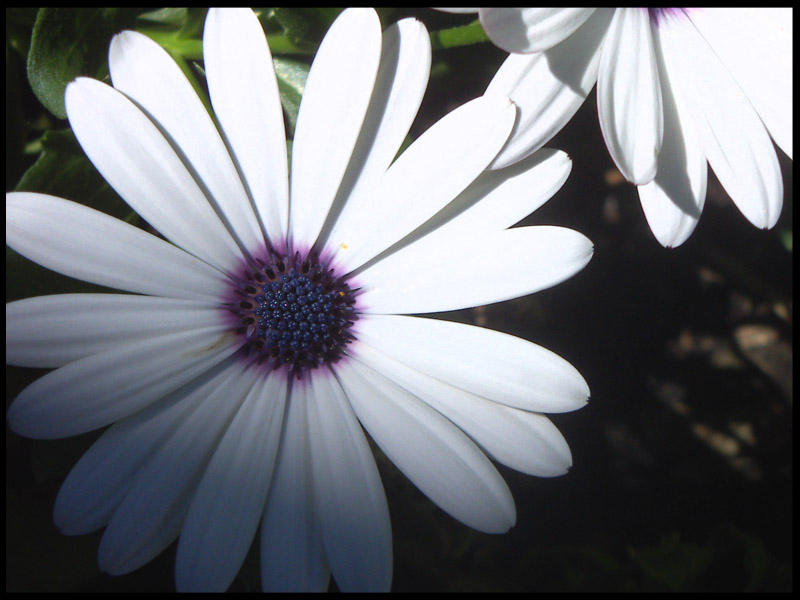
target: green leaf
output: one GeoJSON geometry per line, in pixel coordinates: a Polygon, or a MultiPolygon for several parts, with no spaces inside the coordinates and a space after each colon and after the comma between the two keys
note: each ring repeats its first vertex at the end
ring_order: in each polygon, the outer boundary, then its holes
{"type": "Polygon", "coordinates": [[[695,544],[681,541],[678,533],[674,532],[664,537],[656,546],[640,548],[629,548],[628,553],[632,561],[640,567],[645,575],[656,585],[657,589],[673,592],[685,591],[691,582],[695,580],[698,575],[706,570],[712,559],[714,553],[712,549],[695,544]]]}
{"type": "Polygon", "coordinates": [[[298,44],[307,43],[318,45],[333,22],[343,10],[342,8],[327,7],[329,8],[274,8],[273,16],[283,28],[287,36],[298,44]]]}
{"type": "Polygon", "coordinates": [[[137,30],[156,30],[173,32],[184,38],[201,38],[208,8],[196,7],[168,7],[154,10],[141,14],[136,18],[137,30]]]}
{"type": "Polygon", "coordinates": [[[157,30],[142,30],[141,32],[149,37],[169,52],[176,59],[200,60],[203,58],[202,49],[202,41],[198,39],[180,37],[177,32],[168,32],[157,30]]]}
{"type": "Polygon", "coordinates": [[[779,232],[779,236],[782,244],[787,251],[791,254],[793,247],[793,229],[784,229],[779,232]]]}
{"type": "Polygon", "coordinates": [[[140,15],[137,19],[137,30],[151,38],[167,50],[175,57],[192,60],[199,60],[203,59],[202,50],[202,35],[207,9],[194,7],[190,8],[165,8],[140,15]]]}
{"type": "Polygon", "coordinates": [[[435,50],[459,47],[490,41],[478,20],[470,24],[436,31],[430,33],[432,49],[435,50]]]}
{"type": "Polygon", "coordinates": [[[301,62],[280,58],[273,58],[281,101],[287,120],[287,136],[291,138],[293,136],[300,104],[309,70],[309,66],[301,62]]]}
{"type": "Polygon", "coordinates": [[[133,25],[135,15],[142,9],[126,8],[42,8],[38,12],[32,35],[27,67],[30,84],[39,101],[60,120],[66,118],[64,103],[64,92],[67,84],[80,75],[102,78],[107,70],[107,53],[110,40],[115,33],[133,25]]]}
{"type": "Polygon", "coordinates": [[[184,7],[166,7],[143,13],[136,18],[137,30],[144,28],[148,29],[153,28],[166,29],[172,31],[177,31],[181,29],[187,21],[188,13],[188,8],[184,7]]]}
{"type": "Polygon", "coordinates": [[[24,127],[25,121],[22,104],[23,82],[22,70],[19,58],[11,49],[7,40],[5,61],[6,69],[6,190],[11,189],[25,168],[25,160],[22,153],[25,140],[25,134],[24,127]]]}

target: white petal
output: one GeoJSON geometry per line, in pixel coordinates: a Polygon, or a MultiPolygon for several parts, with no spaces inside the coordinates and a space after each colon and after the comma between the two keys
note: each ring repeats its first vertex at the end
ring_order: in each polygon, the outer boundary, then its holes
{"type": "Polygon", "coordinates": [[[657,157],[662,143],[663,131],[662,104],[658,68],[650,28],[650,17],[646,8],[617,8],[606,37],[599,68],[597,91],[597,100],[601,129],[612,158],[626,179],[638,185],[646,184],[655,177],[657,157]]]}
{"type": "Polygon", "coordinates": [[[346,272],[358,267],[411,232],[449,203],[479,176],[503,144],[513,124],[516,109],[506,98],[497,96],[484,96],[471,101],[448,114],[419,137],[393,164],[373,191],[371,202],[335,231],[331,238],[331,247],[337,250],[337,265],[346,272]]]}
{"type": "Polygon", "coordinates": [[[381,449],[389,458],[422,492],[447,513],[469,526],[487,533],[503,533],[515,524],[516,515],[513,500],[505,482],[483,452],[462,432],[437,412],[402,388],[388,380],[379,373],[354,360],[336,371],[358,418],[381,449]]]}
{"type": "Polygon", "coordinates": [[[574,34],[547,51],[530,55],[511,55],[502,65],[488,86],[486,93],[497,93],[507,95],[519,107],[519,114],[507,144],[493,162],[491,168],[502,168],[516,162],[538,150],[563,128],[581,106],[597,80],[598,69],[603,41],[613,13],[613,9],[600,8],[574,34]]]}
{"type": "Polygon", "coordinates": [[[508,52],[517,53],[528,53],[544,51],[559,43],[574,33],[594,12],[595,8],[568,8],[564,7],[554,8],[498,8],[479,8],[481,24],[494,44],[508,52]]]}
{"type": "Polygon", "coordinates": [[[211,8],[207,16],[203,38],[204,62],[210,98],[223,132],[250,192],[268,237],[275,243],[283,243],[287,234],[289,205],[287,152],[283,116],[272,59],[261,24],[249,8],[211,8]]]}
{"type": "Polygon", "coordinates": [[[778,146],[791,158],[793,151],[793,62],[792,9],[787,7],[779,8],[758,7],[754,8],[737,7],[733,8],[710,7],[686,9],[687,14],[750,100],[778,146]]]}
{"type": "Polygon", "coordinates": [[[662,148],[658,160],[658,172],[654,180],[648,184],[637,188],[646,219],[656,239],[664,246],[669,248],[678,246],[688,239],[699,220],[705,200],[707,183],[707,162],[694,129],[691,118],[684,104],[686,100],[674,94],[670,70],[662,57],[659,36],[654,38],[661,77],[665,129],[662,148]]]}
{"type": "Polygon", "coordinates": [[[572,167],[572,162],[564,152],[543,148],[527,158],[507,168],[483,172],[454,200],[392,250],[398,251],[405,246],[421,244],[433,254],[453,245],[461,246],[465,241],[482,236],[493,229],[503,230],[519,222],[542,205],[559,190],[566,180],[572,167]]]}
{"type": "Polygon", "coordinates": [[[307,414],[306,385],[293,385],[285,416],[278,457],[262,521],[260,555],[262,586],[265,592],[323,592],[328,589],[330,573],[323,546],[321,527],[314,509],[314,495],[307,414]]]}
{"type": "Polygon", "coordinates": [[[20,366],[37,367],[58,367],[93,354],[111,350],[121,344],[139,341],[161,335],[226,324],[225,314],[219,307],[205,303],[165,298],[116,294],[64,294],[31,298],[6,304],[6,363],[20,366]]]}
{"type": "Polygon", "coordinates": [[[287,383],[285,377],[262,375],[254,384],[223,436],[194,496],[181,532],[176,559],[175,574],[177,591],[224,592],[234,579],[249,549],[263,512],[280,439],[287,391],[287,383]]]}
{"type": "Polygon", "coordinates": [[[431,7],[435,9],[443,12],[447,12],[453,14],[473,14],[478,12],[479,8],[457,7],[431,7]]]}
{"type": "Polygon", "coordinates": [[[72,469],[60,489],[54,508],[54,522],[64,535],[86,534],[106,525],[112,515],[132,486],[139,473],[159,448],[208,396],[227,378],[232,359],[227,359],[161,400],[110,427],[90,448],[72,469]]]}
{"type": "Polygon", "coordinates": [[[594,249],[590,240],[574,230],[551,226],[535,226],[488,232],[477,238],[451,239],[449,244],[442,244],[439,236],[423,239],[381,260],[358,275],[357,280],[363,291],[358,299],[360,311],[375,314],[439,312],[477,306],[512,299],[551,287],[567,279],[582,269],[591,258],[594,249]]]}
{"type": "Polygon", "coordinates": [[[137,228],[88,207],[52,196],[17,191],[6,195],[6,243],[17,252],[37,263],[67,276],[105,286],[132,292],[178,298],[218,302],[227,289],[225,279],[219,272],[174,246],[137,228]]]}
{"type": "Polygon", "coordinates": [[[326,552],[334,578],[342,592],[388,592],[391,584],[392,572],[392,540],[388,507],[375,461],[366,439],[338,381],[330,372],[317,371],[312,374],[310,388],[307,392],[309,436],[313,471],[315,511],[320,523],[326,552]]]}
{"type": "Polygon", "coordinates": [[[358,343],[362,341],[390,357],[416,370],[474,394],[514,407],[537,412],[558,413],[575,410],[585,405],[589,396],[588,385],[578,371],[565,360],[549,350],[520,338],[492,330],[443,320],[413,317],[369,315],[359,320],[355,326],[358,343]]]}
{"type": "Polygon", "coordinates": [[[161,445],[136,479],[134,484],[110,520],[101,541],[97,560],[101,569],[113,575],[127,573],[149,562],[172,542],[179,532],[200,479],[215,449],[242,402],[261,374],[254,370],[247,370],[242,363],[237,361],[217,380],[219,384],[179,426],[165,443],[161,445]]]}
{"type": "Polygon", "coordinates": [[[539,208],[561,188],[570,174],[572,163],[568,155],[562,151],[546,148],[507,168],[483,172],[446,210],[463,210],[443,227],[457,229],[465,236],[492,229],[505,229],[516,224],[539,208]]]}
{"type": "Polygon", "coordinates": [[[62,367],[36,380],[22,391],[9,408],[7,416],[10,428],[23,436],[35,438],[60,438],[86,432],[107,425],[134,413],[190,381],[234,352],[242,343],[229,327],[219,326],[162,336],[134,343],[120,345],[113,350],[90,356],[62,367]]]}
{"type": "Polygon", "coordinates": [[[67,86],[65,96],[66,110],[75,135],[89,158],[106,180],[129,205],[170,241],[223,271],[235,268],[240,253],[234,241],[208,202],[206,197],[173,148],[153,122],[124,94],[98,81],[86,78],[78,78],[67,86]]]}
{"type": "Polygon", "coordinates": [[[253,252],[263,247],[264,240],[249,199],[229,154],[209,114],[189,82],[171,57],[155,42],[143,34],[126,30],[114,37],[109,50],[109,69],[114,87],[132,98],[158,125],[180,152],[211,202],[221,213],[230,231],[246,250],[253,252]]]}
{"type": "Polygon", "coordinates": [[[766,228],[774,226],[780,214],[783,201],[783,182],[775,150],[764,126],[747,98],[697,30],[683,13],[674,14],[666,11],[661,13],[658,29],[664,55],[676,93],[681,95],[696,128],[702,149],[719,180],[734,202],[750,222],[759,227],[766,228]]]}
{"type": "Polygon", "coordinates": [[[537,209],[558,191],[566,180],[571,169],[571,160],[564,152],[550,149],[542,149],[529,157],[505,169],[485,171],[453,201],[402,242],[402,247],[422,242],[429,248],[441,248],[479,237],[492,230],[503,230],[517,223],[537,209]]]}
{"type": "Polygon", "coordinates": [[[437,410],[465,432],[495,460],[527,474],[545,477],[564,475],[573,462],[568,445],[556,427],[543,415],[509,407],[475,395],[441,381],[390,358],[361,341],[352,351],[356,358],[390,379],[437,410]]]}
{"type": "Polygon", "coordinates": [[[416,115],[425,92],[430,72],[431,56],[430,39],[424,25],[413,19],[404,19],[384,31],[380,65],[370,105],[348,169],[338,191],[334,210],[341,204],[341,210],[338,219],[341,223],[358,216],[364,207],[374,201],[374,185],[382,177],[397,154],[416,115]]]}
{"type": "Polygon", "coordinates": [[[291,234],[296,244],[313,246],[325,221],[353,151],[373,92],[381,50],[381,30],[379,20],[374,10],[369,8],[353,8],[344,11],[332,25],[322,42],[310,70],[298,115],[292,151],[290,223],[291,234]]]}

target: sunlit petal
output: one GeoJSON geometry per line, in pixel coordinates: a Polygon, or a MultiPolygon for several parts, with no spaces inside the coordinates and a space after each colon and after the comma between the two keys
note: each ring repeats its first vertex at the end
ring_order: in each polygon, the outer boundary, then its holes
{"type": "Polygon", "coordinates": [[[399,362],[469,392],[515,407],[538,412],[554,413],[572,411],[585,405],[589,396],[589,388],[584,379],[572,365],[552,352],[523,339],[492,330],[436,319],[389,315],[383,316],[373,315],[358,322],[359,339],[399,362]]]}
{"type": "Polygon", "coordinates": [[[204,65],[207,77],[210,99],[230,149],[251,194],[267,236],[274,242],[282,242],[287,236],[289,201],[287,153],[283,116],[272,59],[261,25],[251,10],[245,8],[227,9],[210,8],[206,21],[203,41],[204,65]]]}
{"type": "Polygon", "coordinates": [[[499,47],[509,52],[526,53],[540,52],[548,49],[561,42],[576,31],[594,12],[595,8],[530,8],[480,8],[479,13],[482,24],[491,40],[499,47]]]}
{"type": "Polygon", "coordinates": [[[319,49],[309,74],[298,116],[292,152],[290,225],[292,237],[302,243],[313,244],[322,228],[341,182],[357,140],[371,99],[378,70],[381,48],[381,30],[377,14],[370,8],[353,8],[344,11],[331,27],[319,49]]]}
{"type": "Polygon", "coordinates": [[[249,550],[263,511],[281,436],[287,384],[283,378],[253,377],[253,384],[222,437],[196,491],[181,531],[176,560],[176,586],[179,591],[225,591],[233,580],[249,550]]]}
{"type": "Polygon", "coordinates": [[[6,243],[25,257],[52,270],[74,278],[126,291],[170,297],[218,302],[225,289],[225,279],[218,271],[187,253],[146,232],[85,206],[55,197],[24,192],[15,192],[6,195],[6,243]]]}
{"type": "Polygon", "coordinates": [[[109,53],[109,68],[114,87],[135,101],[181,151],[183,160],[191,164],[193,175],[213,207],[220,212],[230,233],[246,251],[254,252],[263,244],[263,237],[248,197],[229,154],[209,114],[176,63],[160,46],[143,34],[127,31],[116,36],[112,41],[109,53]]]}
{"type": "Polygon", "coordinates": [[[453,517],[478,530],[490,533],[506,532],[515,522],[516,516],[513,500],[505,483],[485,455],[455,426],[424,403],[367,366],[355,361],[338,370],[338,375],[359,420],[388,457],[429,498],[453,517]]]}
{"type": "Polygon", "coordinates": [[[222,270],[233,269],[239,252],[234,240],[224,226],[196,181],[173,147],[154,123],[124,94],[96,80],[80,77],[68,85],[65,96],[66,109],[75,135],[89,158],[106,180],[129,205],[169,240],[208,263],[222,270]]]}
{"type": "Polygon", "coordinates": [[[757,226],[766,228],[774,226],[780,214],[783,202],[783,182],[774,147],[760,118],[740,88],[697,30],[684,16],[667,13],[662,15],[658,29],[664,57],[676,93],[680,94],[692,119],[702,150],[720,182],[747,219],[757,226]]]}
{"type": "Polygon", "coordinates": [[[225,325],[224,313],[216,306],[209,303],[165,298],[116,294],[62,294],[20,300],[6,305],[6,364],[34,367],[58,367],[93,354],[112,350],[119,344],[135,342],[157,336],[196,329],[200,323],[225,325]]]}
{"type": "Polygon", "coordinates": [[[793,63],[792,9],[788,7],[778,8],[760,7],[756,8],[740,7],[732,8],[710,7],[687,10],[687,16],[697,28],[747,96],[778,146],[791,158],[793,153],[793,63]]]}
{"type": "Polygon", "coordinates": [[[657,63],[650,30],[650,18],[646,9],[638,8],[620,8],[615,11],[603,50],[599,68],[597,91],[597,99],[600,124],[609,152],[622,173],[629,181],[641,185],[648,183],[655,177],[657,159],[663,136],[663,121],[661,93],[657,63]]]}
{"type": "MultiPolygon", "coordinates": [[[[307,393],[309,435],[313,469],[315,509],[318,516],[330,567],[339,588],[344,592],[361,591],[388,591],[391,583],[392,565],[391,532],[388,509],[381,481],[369,446],[342,387],[332,374],[322,373],[313,378],[311,388],[307,393]]],[[[341,377],[350,369],[346,366],[336,370],[341,377]]]]}
{"type": "Polygon", "coordinates": [[[287,404],[277,461],[261,525],[260,545],[261,578],[263,590],[269,592],[322,592],[327,590],[330,577],[330,573],[323,544],[321,526],[315,510],[306,392],[308,386],[294,386],[287,404]]]}
{"type": "Polygon", "coordinates": [[[486,93],[504,94],[511,98],[519,109],[519,114],[507,144],[492,163],[492,168],[503,168],[528,156],[540,148],[562,129],[580,107],[596,83],[602,46],[613,13],[612,9],[599,9],[575,33],[546,51],[532,54],[513,54],[506,59],[488,86],[486,93]]]}

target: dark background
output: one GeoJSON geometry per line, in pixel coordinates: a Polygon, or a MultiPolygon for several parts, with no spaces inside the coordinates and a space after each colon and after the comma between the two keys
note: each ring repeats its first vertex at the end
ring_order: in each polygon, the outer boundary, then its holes
{"type": "MultiPolygon", "coordinates": [[[[377,452],[392,517],[395,557],[393,591],[790,591],[792,587],[792,164],[779,150],[786,188],[784,211],[776,229],[761,232],[746,221],[710,172],[707,202],[699,225],[690,239],[677,249],[664,250],[649,232],[633,186],[624,181],[613,166],[601,136],[593,93],[576,116],[548,146],[565,150],[573,159],[573,172],[561,192],[523,223],[564,225],[585,233],[595,244],[595,257],[581,273],[552,289],[528,297],[446,316],[519,335],[558,353],[579,368],[593,392],[589,405],[576,412],[552,417],[570,444],[575,465],[567,476],[551,479],[534,478],[500,467],[517,502],[517,524],[508,534],[496,536],[475,532],[444,514],[377,452]]],[[[111,577],[97,572],[96,554],[101,532],[75,538],[61,536],[52,523],[52,505],[63,477],[98,433],[57,441],[31,441],[7,432],[6,590],[13,591],[172,591],[175,544],[147,566],[127,576],[111,577]]],[[[435,52],[432,80],[413,137],[455,106],[481,93],[505,55],[488,44],[435,52]]],[[[258,558],[253,550],[231,590],[258,590],[258,558]]],[[[42,370],[9,369],[7,402],[42,370]]],[[[414,11],[431,29],[469,21],[426,11],[414,11]]],[[[37,114],[35,99],[30,99],[32,118],[37,114]]]]}

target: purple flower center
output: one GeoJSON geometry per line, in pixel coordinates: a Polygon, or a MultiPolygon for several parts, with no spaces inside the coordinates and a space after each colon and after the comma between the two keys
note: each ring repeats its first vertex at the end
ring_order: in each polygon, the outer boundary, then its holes
{"type": "Polygon", "coordinates": [[[284,366],[290,374],[301,378],[309,369],[336,362],[343,357],[345,346],[354,339],[351,329],[358,317],[355,308],[355,292],[341,278],[337,278],[333,269],[326,269],[314,253],[302,259],[299,253],[290,258],[272,254],[269,261],[259,263],[239,290],[240,299],[236,310],[240,329],[246,339],[243,349],[245,356],[272,369],[284,366]]]}

